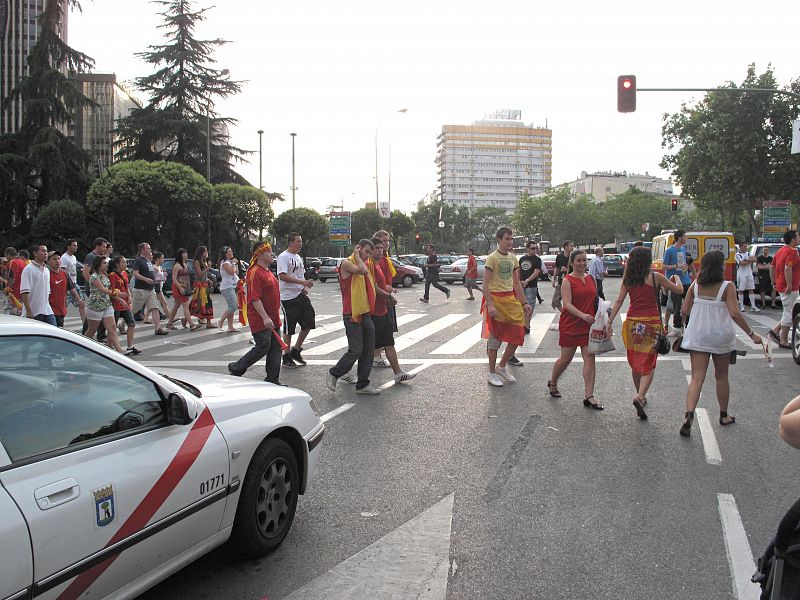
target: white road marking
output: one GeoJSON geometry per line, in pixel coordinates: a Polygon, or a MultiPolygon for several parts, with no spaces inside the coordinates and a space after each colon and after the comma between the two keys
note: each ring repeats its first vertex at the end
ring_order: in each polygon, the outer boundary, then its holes
{"type": "MultiPolygon", "coordinates": [[[[318,346],[304,350],[303,354],[304,358],[307,356],[322,356],[347,348],[348,342],[346,335],[318,346]]],[[[398,327],[414,321],[425,316],[420,314],[406,314],[398,317],[398,327]]]]}
{"type": "Polygon", "coordinates": [[[702,408],[696,408],[695,413],[703,444],[707,464],[717,465],[721,464],[722,460],[720,450],[707,413],[706,409],[702,408]]]}
{"type": "Polygon", "coordinates": [[[354,598],[376,600],[395,600],[399,598],[414,598],[422,600],[445,600],[447,591],[451,532],[454,495],[450,494],[436,504],[341,563],[285,597],[285,600],[327,600],[331,598],[354,598]]]}
{"type": "MultiPolygon", "coordinates": [[[[178,348],[157,354],[160,357],[185,356],[189,356],[214,350],[218,348],[225,348],[236,343],[249,340],[252,336],[249,329],[245,332],[230,334],[225,333],[218,329],[215,337],[211,341],[178,348]]],[[[214,331],[209,330],[207,334],[214,334],[214,331]]],[[[199,337],[197,333],[194,337],[199,337]]],[[[239,354],[243,353],[240,350],[239,354]]]]}
{"type": "Polygon", "coordinates": [[[320,420],[324,423],[341,414],[347,411],[356,405],[353,403],[346,403],[335,409],[325,414],[320,416],[320,420]]]}
{"type": "Polygon", "coordinates": [[[399,352],[452,325],[470,316],[469,314],[457,314],[447,315],[401,336],[395,339],[395,350],[399,352]]]}
{"type": "Polygon", "coordinates": [[[771,329],[779,323],[780,319],[776,319],[763,315],[750,313],[745,318],[750,319],[758,323],[771,329]]]}
{"type": "MultiPolygon", "coordinates": [[[[406,372],[410,374],[417,374],[421,372],[431,366],[431,364],[422,364],[406,372]]],[[[387,382],[378,387],[382,391],[386,390],[398,384],[392,379],[387,382]]],[[[400,384],[401,386],[407,384],[400,384]]]]}
{"type": "Polygon", "coordinates": [[[481,333],[484,322],[480,321],[444,344],[432,351],[431,354],[463,354],[481,340],[481,333]]]}
{"type": "Polygon", "coordinates": [[[554,318],[559,313],[534,313],[531,323],[531,333],[525,336],[524,344],[517,349],[516,353],[521,354],[532,354],[536,352],[549,329],[548,329],[554,318]]]}
{"type": "Polygon", "coordinates": [[[760,588],[751,582],[750,578],[756,567],[746,534],[733,495],[718,493],[717,498],[720,517],[727,556],[731,573],[734,595],[739,600],[757,600],[760,596],[760,588]]]}
{"type": "MultiPolygon", "coordinates": [[[[142,360],[137,362],[150,368],[161,367],[172,367],[176,368],[185,367],[195,368],[204,367],[226,367],[229,361],[177,360],[168,361],[142,360]]],[[[451,365],[455,366],[464,365],[488,364],[486,358],[446,358],[402,357],[402,363],[410,364],[451,365]]],[[[526,357],[525,364],[553,364],[558,357],[526,357]]],[[[627,362],[626,356],[597,356],[595,360],[599,363],[622,363],[627,362]]],[[[310,366],[334,366],[339,359],[311,359],[307,361],[310,366]]],[[[679,362],[681,358],[668,357],[659,357],[659,362],[679,362]]],[[[749,355],[739,358],[739,360],[764,360],[762,356],[749,355]]],[[[773,360],[793,359],[790,353],[773,356],[773,360]]],[[[573,363],[581,363],[582,359],[577,356],[573,359],[573,363]]],[[[238,356],[242,351],[233,354],[238,356]]]]}

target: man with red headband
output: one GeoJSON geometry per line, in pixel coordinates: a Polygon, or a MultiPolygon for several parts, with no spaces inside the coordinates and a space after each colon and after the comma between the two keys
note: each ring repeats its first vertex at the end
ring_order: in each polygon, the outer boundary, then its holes
{"type": "Polygon", "coordinates": [[[278,385],[281,365],[281,343],[275,330],[281,326],[280,313],[280,294],[278,281],[269,268],[273,260],[271,244],[266,243],[258,243],[255,248],[246,277],[247,293],[247,317],[255,344],[248,352],[237,361],[227,364],[230,374],[242,377],[248,368],[265,356],[266,381],[278,385]]]}

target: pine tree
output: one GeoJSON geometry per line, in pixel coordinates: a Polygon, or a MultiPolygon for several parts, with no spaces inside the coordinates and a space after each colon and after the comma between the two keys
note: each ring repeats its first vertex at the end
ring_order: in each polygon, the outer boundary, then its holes
{"type": "Polygon", "coordinates": [[[0,196],[4,210],[0,210],[0,231],[6,230],[18,219],[26,226],[42,207],[54,200],[71,199],[84,202],[89,180],[86,172],[90,156],[67,137],[66,130],[78,110],[96,105],[82,94],[76,82],[68,76],[73,73],[86,71],[93,66],[93,59],[72,48],[59,37],[58,32],[65,21],[64,11],[71,7],[81,9],[77,0],[49,0],[39,18],[40,35],[28,58],[28,74],[21,79],[3,103],[6,110],[19,101],[22,108],[22,123],[18,132],[6,134],[0,137],[0,196]]]}
{"type": "Polygon", "coordinates": [[[214,68],[213,53],[217,47],[229,43],[224,39],[198,40],[194,35],[196,24],[204,20],[208,8],[194,10],[192,0],[153,0],[166,8],[162,11],[163,23],[160,27],[166,31],[166,44],[148,46],[148,51],[136,54],[158,69],[153,74],[137,78],[135,84],[138,89],[149,95],[149,103],[141,109],[134,109],[129,116],[120,121],[117,158],[125,160],[164,160],[178,162],[189,166],[206,177],[207,171],[207,131],[211,133],[211,181],[239,183],[245,182],[232,168],[232,162],[242,162],[248,152],[230,145],[227,129],[236,123],[235,119],[219,116],[214,110],[213,98],[226,98],[240,91],[241,84],[229,78],[227,71],[214,68]]]}

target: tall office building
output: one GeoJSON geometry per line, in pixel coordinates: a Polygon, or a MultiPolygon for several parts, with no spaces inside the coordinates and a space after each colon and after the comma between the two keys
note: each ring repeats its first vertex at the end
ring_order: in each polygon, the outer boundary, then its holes
{"type": "Polygon", "coordinates": [[[514,212],[522,192],[533,195],[550,187],[552,166],[552,131],[546,128],[523,124],[520,110],[500,110],[490,115],[484,120],[476,121],[471,125],[444,125],[438,139],[438,148],[436,162],[439,168],[439,188],[440,198],[447,203],[464,206],[472,209],[490,206],[514,212]]]}
{"type": "Polygon", "coordinates": [[[131,110],[142,106],[126,89],[117,83],[115,74],[85,73],[74,74],[74,79],[78,82],[82,93],[88,98],[98,104],[96,107],[89,107],[79,110],[74,119],[71,133],[77,145],[90,153],[92,157],[92,164],[95,168],[99,165],[101,169],[110,166],[114,161],[115,145],[117,138],[114,132],[118,119],[128,116],[131,110]]]}
{"type": "MultiPolygon", "coordinates": [[[[46,0],[0,0],[0,98],[5,102],[18,81],[28,73],[28,58],[31,49],[39,39],[40,31],[38,20],[45,6],[46,0]]],[[[21,102],[13,102],[0,115],[0,133],[12,133],[19,130],[22,121],[21,102]]],[[[68,12],[66,0],[57,0],[62,4],[63,18],[59,35],[66,43],[67,39],[68,12]]]]}

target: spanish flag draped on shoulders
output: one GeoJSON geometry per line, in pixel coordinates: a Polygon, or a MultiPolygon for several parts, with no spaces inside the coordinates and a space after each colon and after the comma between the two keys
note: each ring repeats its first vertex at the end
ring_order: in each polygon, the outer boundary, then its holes
{"type": "MultiPolygon", "coordinates": [[[[374,270],[375,266],[370,258],[367,263],[369,271],[367,275],[362,275],[355,273],[346,278],[340,277],[339,282],[342,294],[343,314],[350,314],[352,322],[357,323],[361,322],[362,315],[371,313],[374,309],[376,293],[375,289],[374,270]]],[[[355,251],[347,260],[356,265],[355,251]]]]}
{"type": "Polygon", "coordinates": [[[519,268],[518,258],[511,252],[503,254],[497,250],[486,258],[485,268],[492,270],[492,275],[489,290],[497,315],[493,318],[489,316],[485,300],[482,301],[481,312],[484,318],[482,336],[485,340],[493,337],[499,341],[520,346],[524,344],[524,326],[525,322],[523,304],[515,295],[513,284],[513,271],[519,268]]]}
{"type": "Polygon", "coordinates": [[[271,245],[265,242],[257,247],[250,261],[246,276],[246,291],[242,288],[237,289],[240,314],[240,321],[244,324],[249,324],[252,332],[256,332],[265,329],[264,323],[260,316],[253,307],[254,302],[260,300],[265,311],[276,328],[281,327],[280,310],[279,287],[278,281],[269,269],[256,263],[260,255],[271,250],[271,245]]]}

